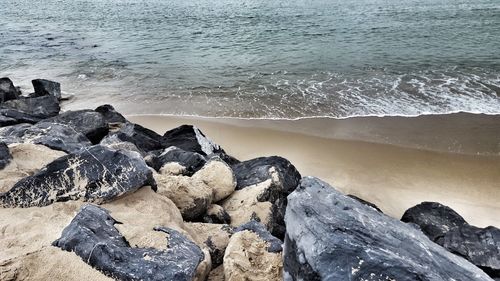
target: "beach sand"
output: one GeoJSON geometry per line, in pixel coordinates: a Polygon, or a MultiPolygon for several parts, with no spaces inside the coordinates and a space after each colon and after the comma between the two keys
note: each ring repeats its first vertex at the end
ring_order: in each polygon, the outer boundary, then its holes
{"type": "Polygon", "coordinates": [[[350,119],[340,120],[316,119],[289,121],[256,120],[159,116],[160,115],[127,116],[130,120],[161,133],[182,124],[193,124],[200,128],[207,136],[220,145],[231,155],[242,161],[261,156],[279,155],[289,159],[303,175],[319,177],[347,194],[353,194],[376,204],[386,213],[399,219],[405,210],[423,201],[436,201],[449,206],[458,212],[471,224],[482,227],[490,225],[500,227],[500,131],[500,118],[496,116],[464,114],[459,114],[446,117],[439,116],[420,118],[378,118],[350,119]]]}

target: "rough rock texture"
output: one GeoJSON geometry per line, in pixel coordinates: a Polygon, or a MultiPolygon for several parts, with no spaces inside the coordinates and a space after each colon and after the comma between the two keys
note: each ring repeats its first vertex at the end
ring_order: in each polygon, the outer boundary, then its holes
{"type": "Polygon", "coordinates": [[[197,127],[190,125],[183,125],[168,131],[163,135],[162,139],[162,143],[165,148],[172,146],[177,147],[186,151],[196,152],[205,156],[224,151],[221,148],[206,137],[197,127]]]}
{"type": "Polygon", "coordinates": [[[36,97],[45,96],[52,96],[58,99],[61,99],[61,88],[60,83],[44,79],[36,79],[31,81],[35,92],[32,96],[36,97]]]}
{"type": "Polygon", "coordinates": [[[0,126],[5,126],[23,123],[35,123],[47,118],[55,116],[59,113],[60,109],[59,103],[56,98],[49,96],[42,96],[44,97],[30,98],[21,98],[5,102],[0,104],[0,126]]]}
{"type": "MultiPolygon", "coordinates": [[[[127,122],[127,123],[122,124],[118,131],[110,132],[102,141],[104,144],[110,142],[106,139],[110,138],[114,138],[119,140],[123,142],[129,142],[134,144],[138,148],[145,153],[150,151],[162,149],[161,140],[161,136],[153,131],[136,124],[131,123],[127,122]]],[[[116,142],[116,139],[111,142],[116,142]]]]}
{"type": "Polygon", "coordinates": [[[18,98],[21,93],[18,90],[10,79],[6,77],[2,78],[0,78],[0,103],[2,103],[9,100],[13,100],[18,98]]]}
{"type": "Polygon", "coordinates": [[[233,234],[226,249],[224,257],[224,270],[225,280],[260,280],[264,281],[273,280],[282,280],[283,265],[282,261],[281,246],[277,249],[276,245],[282,243],[265,230],[264,226],[254,222],[243,226],[235,231],[237,232],[233,234]]]}
{"type": "Polygon", "coordinates": [[[223,265],[221,265],[213,269],[212,270],[209,275],[207,281],[224,281],[224,269],[223,265]]]}
{"type": "Polygon", "coordinates": [[[467,224],[453,229],[446,233],[443,239],[443,247],[449,251],[465,258],[472,263],[482,269],[493,278],[500,279],[500,229],[492,226],[484,228],[473,227],[467,224]]]}
{"type": "Polygon", "coordinates": [[[18,182],[8,191],[0,195],[0,204],[7,207],[20,207],[45,206],[58,201],[62,201],[82,199],[92,202],[101,203],[112,200],[117,197],[136,190],[146,185],[156,186],[150,170],[140,155],[134,152],[115,150],[100,145],[96,145],[62,157],[52,162],[39,172],[18,182]]]}
{"type": "Polygon", "coordinates": [[[206,212],[203,216],[201,220],[205,223],[224,224],[230,224],[231,220],[230,216],[220,205],[212,204],[207,208],[206,212]]]}
{"type": "Polygon", "coordinates": [[[307,177],[302,179],[299,187],[289,196],[285,219],[287,227],[284,250],[284,280],[396,280],[400,281],[421,280],[435,281],[448,280],[464,281],[475,280],[492,280],[485,273],[461,257],[455,256],[431,241],[420,231],[406,224],[385,215],[357,201],[342,194],[327,184],[315,178],[307,177]]]}
{"type": "Polygon", "coordinates": [[[6,143],[0,142],[0,170],[3,169],[9,164],[12,157],[11,155],[8,147],[6,143]]]}
{"type": "Polygon", "coordinates": [[[222,264],[225,250],[229,242],[230,237],[233,233],[233,228],[227,225],[216,224],[206,223],[185,223],[185,228],[191,233],[193,233],[193,238],[196,243],[201,247],[207,247],[209,251],[211,258],[212,264],[212,268],[222,264]]]}
{"type": "Polygon", "coordinates": [[[197,245],[175,230],[162,227],[156,229],[168,234],[168,247],[165,251],[152,248],[132,248],[124,238],[114,226],[116,222],[105,209],[91,205],[85,205],[69,225],[63,231],[61,238],[55,241],[54,245],[64,250],[74,252],[90,265],[110,276],[119,280],[191,280],[195,278],[198,266],[204,258],[203,252],[197,245]]]}
{"type": "Polygon", "coordinates": [[[66,152],[76,152],[84,147],[90,146],[91,142],[83,135],[77,132],[72,128],[68,126],[60,124],[40,123],[35,125],[21,124],[0,128],[0,137],[6,144],[17,143],[26,143],[41,144],[56,150],[60,150],[66,152]]]}
{"type": "Polygon", "coordinates": [[[442,245],[442,239],[447,232],[455,228],[468,224],[460,215],[450,208],[439,203],[433,202],[423,202],[407,210],[403,215],[401,220],[404,222],[413,223],[419,226],[424,233],[433,241],[442,245]]]}
{"type": "Polygon", "coordinates": [[[358,201],[363,204],[373,208],[378,211],[381,212],[383,211],[374,204],[359,197],[351,194],[346,195],[358,201]]]}
{"type": "Polygon", "coordinates": [[[42,145],[30,144],[26,144],[12,144],[7,148],[11,155],[11,159],[7,166],[0,170],[0,193],[5,192],[12,188],[18,181],[25,177],[33,175],[46,165],[58,158],[67,154],[63,152],[51,149],[42,145]]]}
{"type": "Polygon", "coordinates": [[[206,161],[205,157],[198,153],[183,150],[174,146],[172,146],[164,150],[156,152],[151,154],[147,162],[151,167],[158,171],[166,164],[173,163],[177,163],[185,168],[183,174],[187,176],[191,176],[205,165],[206,161]]]}
{"type": "Polygon", "coordinates": [[[126,123],[127,121],[123,115],[116,111],[114,107],[108,104],[107,104],[99,106],[95,110],[95,111],[101,114],[104,118],[106,123],[111,124],[115,124],[126,123]]]}
{"type": "Polygon", "coordinates": [[[231,168],[223,161],[220,158],[216,157],[210,160],[197,172],[192,177],[197,178],[204,182],[207,185],[211,187],[213,195],[212,202],[218,202],[226,198],[235,191],[236,184],[236,180],[233,172],[231,168]]]}
{"type": "Polygon", "coordinates": [[[54,117],[46,119],[41,122],[46,123],[55,123],[59,124],[66,125],[75,130],[75,131],[84,135],[94,144],[98,144],[108,133],[109,130],[108,125],[103,116],[99,113],[95,111],[91,110],[78,110],[76,111],[68,111],[54,117]]]}

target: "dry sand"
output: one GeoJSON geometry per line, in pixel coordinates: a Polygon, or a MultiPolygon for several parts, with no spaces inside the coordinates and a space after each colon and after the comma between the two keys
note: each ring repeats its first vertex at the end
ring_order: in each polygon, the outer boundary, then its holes
{"type": "Polygon", "coordinates": [[[153,115],[149,116],[128,116],[130,120],[152,129],[161,134],[170,129],[182,124],[193,124],[199,127],[207,136],[220,145],[230,154],[242,160],[263,156],[279,155],[288,159],[298,168],[302,175],[317,176],[346,193],[354,194],[376,204],[387,214],[399,218],[406,209],[423,201],[435,201],[448,205],[462,215],[469,223],[482,227],[490,225],[500,226],[500,117],[494,116],[460,114],[452,117],[452,121],[436,115],[436,120],[405,119],[392,118],[388,121],[382,118],[373,118],[369,120],[317,120],[317,125],[314,120],[282,121],[247,120],[233,119],[183,118],[153,115]],[[380,143],[385,132],[389,143],[405,140],[398,146],[380,143]],[[460,147],[465,153],[444,152],[450,147],[455,148],[460,147]],[[433,141],[439,139],[448,139],[454,146],[446,146],[445,142],[433,141]],[[318,137],[322,130],[328,138],[318,137]],[[481,151],[482,155],[474,155],[472,151],[481,151]],[[421,148],[420,144],[429,149],[409,148],[413,146],[421,148]],[[338,137],[354,139],[339,141],[338,137]],[[371,142],[359,141],[361,137],[371,142]]]}

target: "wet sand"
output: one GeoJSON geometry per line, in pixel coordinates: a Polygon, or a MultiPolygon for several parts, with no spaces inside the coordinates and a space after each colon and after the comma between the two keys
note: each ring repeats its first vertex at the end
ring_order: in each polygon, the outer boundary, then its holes
{"type": "Polygon", "coordinates": [[[155,115],[143,116],[127,116],[130,120],[163,134],[167,130],[182,124],[194,124],[230,154],[242,160],[262,156],[279,155],[288,159],[298,168],[302,175],[317,176],[346,193],[354,194],[376,204],[387,214],[399,218],[406,209],[423,201],[437,201],[449,206],[462,215],[469,223],[483,227],[489,225],[500,226],[500,125],[498,116],[477,115],[470,118],[460,114],[449,119],[444,117],[407,119],[389,118],[375,118],[356,120],[349,119],[343,120],[309,119],[295,121],[282,121],[172,117],[155,115]]]}

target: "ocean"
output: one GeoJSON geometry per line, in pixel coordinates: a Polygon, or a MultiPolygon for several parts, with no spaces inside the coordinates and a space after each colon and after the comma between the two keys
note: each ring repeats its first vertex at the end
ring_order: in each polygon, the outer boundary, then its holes
{"type": "Polygon", "coordinates": [[[24,0],[1,0],[2,14],[0,18],[0,76],[8,76],[26,92],[31,90],[30,79],[45,78],[61,82],[63,91],[75,97],[67,108],[93,107],[101,103],[110,103],[129,114],[162,114],[225,117],[290,119],[308,117],[334,117],[444,114],[462,111],[476,113],[500,114],[500,1],[495,0],[255,0],[24,0]]]}

